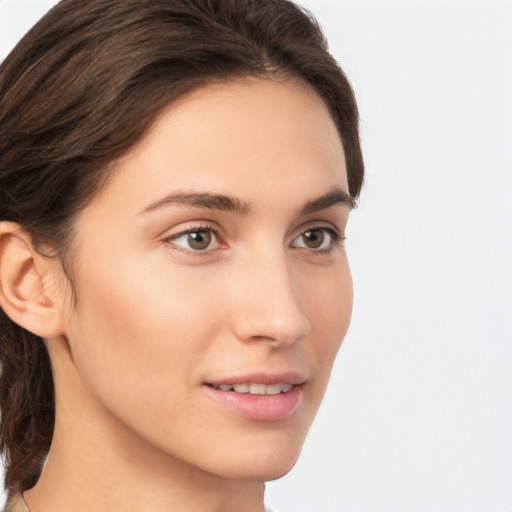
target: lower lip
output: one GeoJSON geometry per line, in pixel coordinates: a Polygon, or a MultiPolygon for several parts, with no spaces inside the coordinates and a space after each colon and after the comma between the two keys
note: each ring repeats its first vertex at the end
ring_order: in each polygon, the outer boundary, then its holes
{"type": "Polygon", "coordinates": [[[296,411],[300,404],[302,396],[302,385],[294,385],[290,391],[276,395],[256,395],[237,393],[234,391],[222,391],[205,385],[204,388],[207,393],[218,402],[235,413],[248,419],[265,422],[271,422],[286,419],[296,411]]]}

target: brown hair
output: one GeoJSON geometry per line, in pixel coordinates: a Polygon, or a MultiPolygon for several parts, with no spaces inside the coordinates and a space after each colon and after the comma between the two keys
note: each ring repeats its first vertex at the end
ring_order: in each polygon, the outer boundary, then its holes
{"type": "MultiPolygon", "coordinates": [[[[356,199],[360,191],[364,172],[359,140],[357,109],[351,86],[328,50],[322,33],[313,16],[287,0],[63,0],[32,28],[0,66],[0,220],[17,222],[32,235],[36,244],[47,243],[66,266],[66,251],[72,237],[73,219],[103,183],[110,163],[122,155],[141,138],[164,106],[194,88],[215,80],[229,80],[247,76],[267,78],[277,74],[292,75],[308,82],[327,104],[342,139],[346,158],[350,194],[356,199]]],[[[6,459],[5,488],[23,491],[35,485],[52,439],[55,413],[53,380],[50,361],[42,339],[17,326],[0,309],[0,405],[1,409],[0,448],[6,459]]]]}

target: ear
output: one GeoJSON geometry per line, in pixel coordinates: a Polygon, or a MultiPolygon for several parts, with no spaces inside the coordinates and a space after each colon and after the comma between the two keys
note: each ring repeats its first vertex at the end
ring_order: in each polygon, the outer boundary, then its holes
{"type": "Polygon", "coordinates": [[[56,271],[57,261],[44,256],[34,249],[32,237],[17,224],[12,222],[2,221],[0,225],[0,306],[9,317],[17,324],[36,335],[45,338],[52,338],[63,334],[62,311],[58,306],[60,302],[57,298],[58,288],[55,284],[59,282],[58,276],[50,275],[56,271]]]}

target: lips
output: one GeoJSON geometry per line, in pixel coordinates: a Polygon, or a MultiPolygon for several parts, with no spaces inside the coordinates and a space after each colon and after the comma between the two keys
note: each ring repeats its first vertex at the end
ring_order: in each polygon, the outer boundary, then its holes
{"type": "Polygon", "coordinates": [[[253,420],[264,422],[273,422],[283,420],[293,415],[300,405],[303,397],[303,387],[306,379],[300,374],[294,372],[278,375],[261,374],[235,378],[231,378],[221,381],[205,384],[203,387],[207,394],[225,411],[253,420]]]}

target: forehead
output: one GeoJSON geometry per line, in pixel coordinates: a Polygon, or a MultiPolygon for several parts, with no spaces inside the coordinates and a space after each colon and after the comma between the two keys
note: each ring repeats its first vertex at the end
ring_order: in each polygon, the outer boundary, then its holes
{"type": "Polygon", "coordinates": [[[99,196],[117,193],[126,200],[134,193],[149,200],[157,200],[159,194],[170,191],[160,189],[199,190],[233,193],[250,202],[258,192],[271,196],[270,191],[276,187],[281,188],[280,193],[304,190],[305,182],[311,189],[311,195],[321,195],[332,186],[348,190],[343,146],[337,130],[324,102],[309,85],[297,80],[275,80],[248,79],[225,83],[216,83],[201,87],[179,99],[162,111],[149,131],[130,151],[115,164],[110,182],[99,196]]]}

